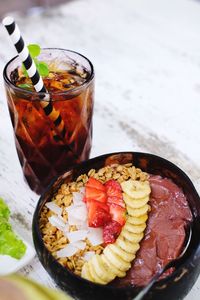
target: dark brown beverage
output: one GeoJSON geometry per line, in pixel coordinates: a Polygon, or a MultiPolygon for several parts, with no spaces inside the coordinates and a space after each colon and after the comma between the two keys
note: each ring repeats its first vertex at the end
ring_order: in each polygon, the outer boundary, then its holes
{"type": "Polygon", "coordinates": [[[20,75],[18,58],[15,58],[6,65],[4,72],[4,76],[9,109],[13,127],[14,129],[16,146],[20,162],[26,179],[29,185],[36,193],[41,194],[50,182],[54,176],[65,171],[69,167],[77,163],[88,159],[91,147],[92,133],[92,121],[94,90],[94,77],[93,68],[90,62],[84,57],[77,53],[65,50],[55,49],[47,49],[42,52],[41,59],[48,63],[50,72],[48,76],[43,78],[45,86],[50,94],[51,101],[54,108],[59,113],[64,123],[66,132],[64,137],[61,137],[51,118],[45,114],[44,110],[41,105],[41,95],[35,92],[29,78],[20,75]],[[25,88],[20,88],[24,85],[25,88]]]}

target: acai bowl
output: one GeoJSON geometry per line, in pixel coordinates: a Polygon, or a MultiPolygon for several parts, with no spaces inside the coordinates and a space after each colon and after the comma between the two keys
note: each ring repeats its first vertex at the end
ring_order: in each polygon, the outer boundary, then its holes
{"type": "Polygon", "coordinates": [[[40,199],[33,218],[33,236],[35,247],[41,262],[60,287],[77,299],[133,299],[140,289],[146,285],[156,272],[171,260],[177,258],[182,249],[186,236],[185,230],[188,225],[192,226],[192,238],[183,262],[178,268],[171,270],[155,283],[144,299],[183,299],[195,282],[200,272],[200,222],[200,199],[192,183],[185,173],[172,163],[160,157],[150,154],[131,152],[123,152],[104,155],[91,159],[68,170],[54,181],[40,199]]]}

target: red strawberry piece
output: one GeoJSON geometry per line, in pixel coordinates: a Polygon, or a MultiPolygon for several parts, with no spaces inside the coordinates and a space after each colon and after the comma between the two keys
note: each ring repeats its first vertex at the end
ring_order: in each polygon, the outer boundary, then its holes
{"type": "Polygon", "coordinates": [[[118,196],[118,192],[121,192],[122,191],[121,186],[116,180],[112,179],[110,180],[108,180],[105,184],[105,186],[107,194],[109,194],[109,196],[118,196]]]}
{"type": "Polygon", "coordinates": [[[92,177],[90,177],[86,184],[86,187],[90,187],[88,186],[95,188],[104,192],[105,192],[105,188],[103,184],[99,181],[96,179],[92,177]]]}
{"type": "Polygon", "coordinates": [[[106,194],[105,192],[105,188],[102,183],[95,179],[91,177],[88,181],[85,186],[85,200],[86,202],[91,200],[95,200],[100,202],[104,202],[104,204],[107,200],[106,194]]]}
{"type": "Polygon", "coordinates": [[[107,202],[109,203],[113,203],[118,205],[122,207],[125,207],[125,202],[124,204],[123,198],[121,186],[116,180],[111,179],[105,183],[105,187],[107,196],[107,202]]]}
{"type": "Polygon", "coordinates": [[[103,204],[99,202],[94,200],[95,201],[90,201],[88,204],[88,225],[91,227],[101,227],[110,221],[111,219],[109,212],[109,209],[106,204],[103,204]]]}
{"type": "Polygon", "coordinates": [[[109,204],[110,212],[110,213],[112,220],[116,221],[117,222],[122,226],[124,225],[126,220],[125,215],[126,209],[116,204],[109,204]]]}
{"type": "Polygon", "coordinates": [[[122,227],[119,223],[113,220],[112,220],[103,227],[103,236],[104,242],[105,244],[114,243],[115,241],[119,235],[121,231],[122,227]]]}
{"type": "Polygon", "coordinates": [[[91,208],[89,207],[95,203],[96,207],[100,208],[104,210],[109,214],[110,210],[109,206],[105,203],[100,202],[95,200],[88,200],[87,202],[87,206],[88,210],[91,208]]]}
{"type": "Polygon", "coordinates": [[[115,204],[121,206],[123,208],[125,208],[125,204],[123,198],[120,199],[119,197],[107,197],[107,202],[110,204],[115,204]]]}
{"type": "Polygon", "coordinates": [[[93,200],[94,200],[105,203],[107,200],[107,198],[105,192],[102,191],[95,188],[88,186],[90,187],[86,187],[85,194],[86,201],[93,200]]]}

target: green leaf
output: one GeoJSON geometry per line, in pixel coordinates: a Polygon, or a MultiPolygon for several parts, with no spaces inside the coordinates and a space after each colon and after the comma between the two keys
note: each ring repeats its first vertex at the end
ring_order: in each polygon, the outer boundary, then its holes
{"type": "Polygon", "coordinates": [[[37,68],[39,72],[39,74],[43,77],[45,77],[49,75],[49,70],[48,65],[44,62],[40,62],[37,64],[37,68]]]}
{"type": "Polygon", "coordinates": [[[0,236],[1,234],[1,233],[7,230],[11,230],[11,225],[7,222],[9,221],[4,218],[0,218],[0,236]]]}
{"type": "Polygon", "coordinates": [[[40,46],[37,44],[29,44],[28,47],[29,52],[32,58],[36,57],[40,54],[41,50],[40,46]]]}
{"type": "MultiPolygon", "coordinates": [[[[42,77],[44,77],[48,76],[49,72],[49,70],[48,65],[44,62],[42,62],[38,61],[37,56],[40,54],[41,50],[40,46],[36,44],[29,44],[28,47],[29,52],[36,65],[36,67],[39,73],[42,77]]],[[[28,77],[28,74],[26,70],[24,65],[22,63],[22,71],[25,77],[28,77]]],[[[29,88],[24,86],[22,86],[20,87],[25,88],[29,88]]]]}
{"type": "Polygon", "coordinates": [[[25,254],[26,250],[26,246],[23,242],[23,241],[19,239],[13,231],[11,226],[9,222],[10,211],[7,205],[1,197],[0,200],[0,254],[4,255],[8,255],[13,257],[17,259],[19,259],[25,254]]]}
{"type": "Polygon", "coordinates": [[[18,239],[18,238],[13,231],[9,230],[4,230],[0,235],[0,254],[7,255],[8,255],[17,259],[19,259],[25,254],[26,250],[26,246],[23,242],[22,240],[18,239]]]}
{"type": "Polygon", "coordinates": [[[28,77],[28,74],[24,65],[23,63],[22,66],[22,71],[25,77],[28,77]]]}
{"type": "Polygon", "coordinates": [[[32,89],[32,85],[28,84],[24,83],[26,84],[20,84],[17,86],[24,89],[28,89],[28,90],[32,89]]]}
{"type": "Polygon", "coordinates": [[[10,211],[7,205],[1,197],[0,199],[0,219],[2,218],[6,218],[4,219],[8,220],[10,213],[10,211]]]}
{"type": "Polygon", "coordinates": [[[33,59],[36,65],[36,67],[39,62],[37,58],[35,56],[33,59]]]}

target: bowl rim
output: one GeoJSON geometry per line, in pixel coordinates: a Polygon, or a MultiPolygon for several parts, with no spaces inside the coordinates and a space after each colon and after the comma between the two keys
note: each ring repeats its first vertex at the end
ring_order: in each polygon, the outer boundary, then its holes
{"type": "MultiPolygon", "coordinates": [[[[47,252],[53,263],[55,263],[64,273],[72,275],[76,279],[80,281],[91,285],[110,290],[130,291],[143,289],[145,287],[127,285],[121,287],[109,285],[104,285],[92,282],[89,280],[83,278],[67,268],[63,267],[60,263],[58,263],[56,259],[46,247],[43,240],[41,232],[39,226],[39,210],[46,204],[43,199],[46,194],[51,188],[58,179],[62,177],[65,173],[69,172],[74,169],[84,167],[88,162],[92,164],[94,160],[95,161],[99,159],[103,159],[112,156],[123,154],[130,154],[134,156],[140,155],[138,156],[143,155],[147,157],[157,159],[166,163],[176,169],[186,180],[193,190],[200,202],[200,197],[194,185],[188,175],[180,168],[169,160],[157,155],[150,153],[145,152],[129,151],[120,151],[118,152],[114,152],[108,153],[94,157],[90,159],[77,164],[72,167],[67,168],[66,171],[53,178],[51,182],[42,194],[39,199],[36,207],[34,213],[32,223],[32,229],[33,235],[36,234],[40,244],[46,252],[47,252]]],[[[158,288],[163,285],[170,283],[171,279],[175,278],[178,272],[181,267],[181,265],[174,270],[171,274],[164,278],[159,280],[154,283],[154,288],[158,288]]],[[[197,247],[191,251],[190,255],[185,259],[184,263],[188,264],[190,259],[193,255],[200,247],[200,239],[197,247]]],[[[192,211],[193,219],[192,223],[196,217],[192,211]]],[[[38,249],[35,247],[37,254],[40,260],[40,257],[38,254],[38,249]]]]}

